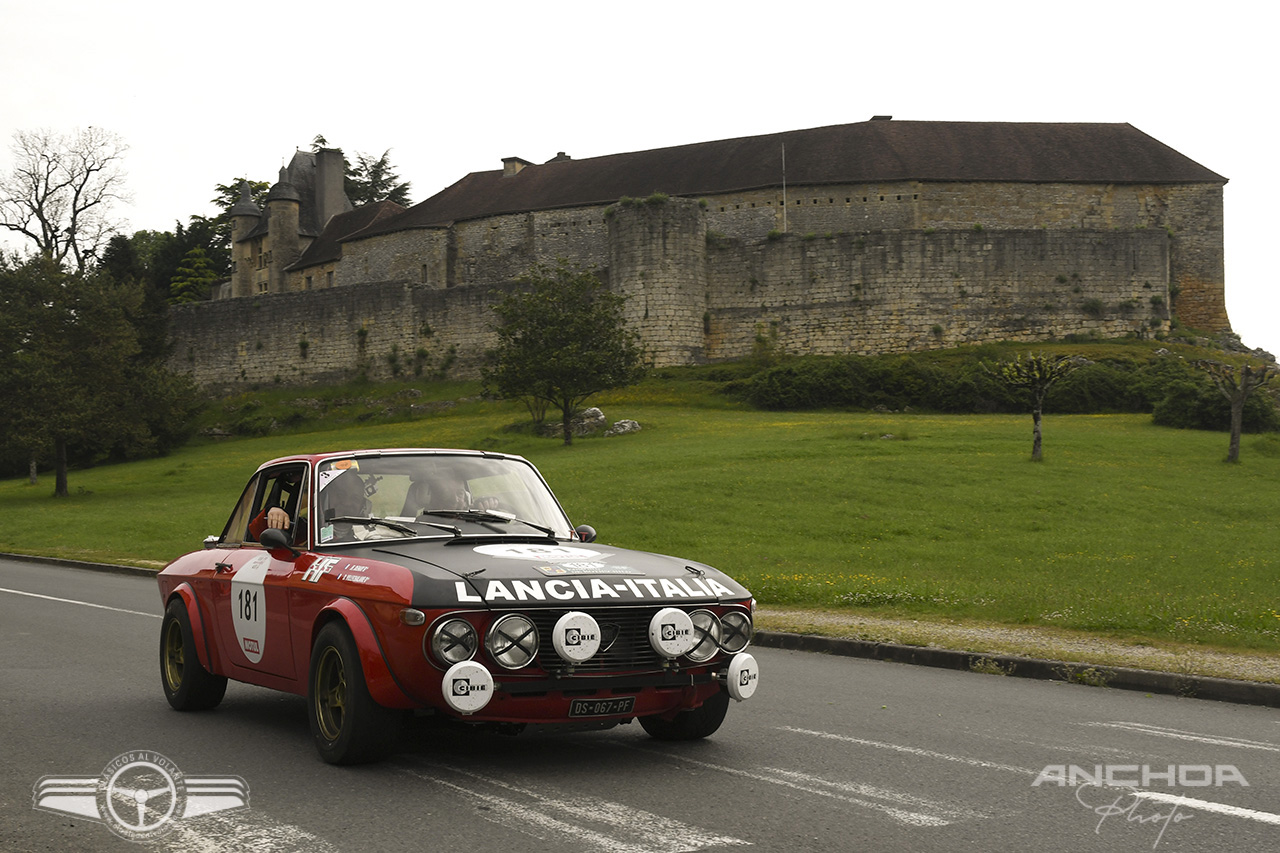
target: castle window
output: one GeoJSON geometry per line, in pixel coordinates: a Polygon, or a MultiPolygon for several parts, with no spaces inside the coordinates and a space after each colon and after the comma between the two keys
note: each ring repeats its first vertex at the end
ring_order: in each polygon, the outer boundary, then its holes
{"type": "Polygon", "coordinates": [[[304,290],[312,290],[312,277],[308,275],[304,279],[304,290]]]}
{"type": "Polygon", "coordinates": [[[326,274],[326,287],[333,287],[334,275],[333,271],[327,271],[326,274]]]}
{"type": "Polygon", "coordinates": [[[879,196],[879,201],[882,202],[885,200],[885,197],[882,195],[879,196]]]}
{"type": "Polygon", "coordinates": [[[421,277],[420,280],[425,284],[428,280],[428,267],[426,264],[422,264],[420,273],[421,277]]]}

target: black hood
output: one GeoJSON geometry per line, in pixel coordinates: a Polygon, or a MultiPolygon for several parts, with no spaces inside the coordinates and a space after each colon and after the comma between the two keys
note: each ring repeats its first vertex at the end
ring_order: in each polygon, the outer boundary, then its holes
{"type": "Polygon", "coordinates": [[[369,554],[380,560],[408,568],[414,575],[413,606],[420,608],[490,608],[583,607],[727,602],[749,598],[750,592],[721,572],[706,565],[657,554],[621,549],[597,543],[555,542],[541,540],[464,538],[460,539],[384,543],[369,554]]]}

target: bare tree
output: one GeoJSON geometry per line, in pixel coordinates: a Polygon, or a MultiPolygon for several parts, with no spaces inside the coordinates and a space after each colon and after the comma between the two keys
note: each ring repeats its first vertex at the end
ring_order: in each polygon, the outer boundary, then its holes
{"type": "Polygon", "coordinates": [[[1240,367],[1212,360],[1198,360],[1192,363],[1206,373],[1230,404],[1230,435],[1227,462],[1237,462],[1243,423],[1244,406],[1252,392],[1265,385],[1280,372],[1274,365],[1255,365],[1246,364],[1240,367]]]}
{"type": "Polygon", "coordinates": [[[14,132],[12,145],[13,169],[0,178],[0,225],[33,241],[38,251],[62,267],[70,265],[81,273],[119,228],[111,213],[114,204],[125,201],[123,159],[127,147],[118,135],[100,128],[90,127],[67,134],[44,130],[14,132]]]}
{"type": "Polygon", "coordinates": [[[1033,422],[1033,438],[1032,461],[1042,461],[1042,434],[1041,427],[1043,404],[1049,390],[1058,380],[1068,375],[1085,362],[1079,357],[1041,353],[1033,353],[1024,358],[1019,354],[1014,360],[998,362],[994,367],[985,367],[989,374],[1010,389],[1026,391],[1031,399],[1033,422]]]}

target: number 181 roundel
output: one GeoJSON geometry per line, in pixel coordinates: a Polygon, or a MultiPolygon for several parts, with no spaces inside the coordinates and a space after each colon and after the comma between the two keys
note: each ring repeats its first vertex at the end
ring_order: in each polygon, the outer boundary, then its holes
{"type": "Polygon", "coordinates": [[[376,760],[394,751],[402,717],[416,709],[464,723],[592,723],[599,728],[636,719],[650,736],[671,741],[703,738],[719,729],[731,700],[742,701],[754,694],[760,671],[747,648],[752,638],[755,603],[750,593],[726,575],[702,563],[601,545],[590,527],[573,527],[535,467],[516,455],[450,450],[367,450],[281,458],[265,463],[250,479],[220,535],[168,565],[157,577],[165,608],[160,647],[161,682],[168,702],[179,711],[216,707],[231,679],[307,696],[313,740],[324,761],[345,764],[376,760]]]}

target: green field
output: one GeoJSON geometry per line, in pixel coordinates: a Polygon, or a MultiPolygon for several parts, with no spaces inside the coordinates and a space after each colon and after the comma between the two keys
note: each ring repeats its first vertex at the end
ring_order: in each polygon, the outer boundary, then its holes
{"type": "Polygon", "coordinates": [[[33,488],[24,479],[0,482],[0,551],[159,566],[220,530],[245,481],[261,461],[292,452],[380,446],[480,447],[525,455],[541,468],[575,523],[591,523],[604,543],[681,555],[719,566],[746,584],[764,605],[847,608],[859,613],[1061,627],[1126,639],[1187,642],[1234,649],[1280,650],[1280,561],[1275,544],[1280,507],[1280,437],[1245,435],[1240,464],[1225,465],[1226,434],[1156,428],[1145,415],[1046,416],[1044,463],[1030,463],[1030,416],[939,416],[904,414],[758,412],[675,383],[646,385],[597,398],[610,421],[632,417],[644,426],[637,435],[580,440],[571,447],[505,428],[524,416],[519,405],[475,402],[409,421],[190,446],[166,458],[71,472],[71,498],[54,500],[49,472],[33,488]]]}

